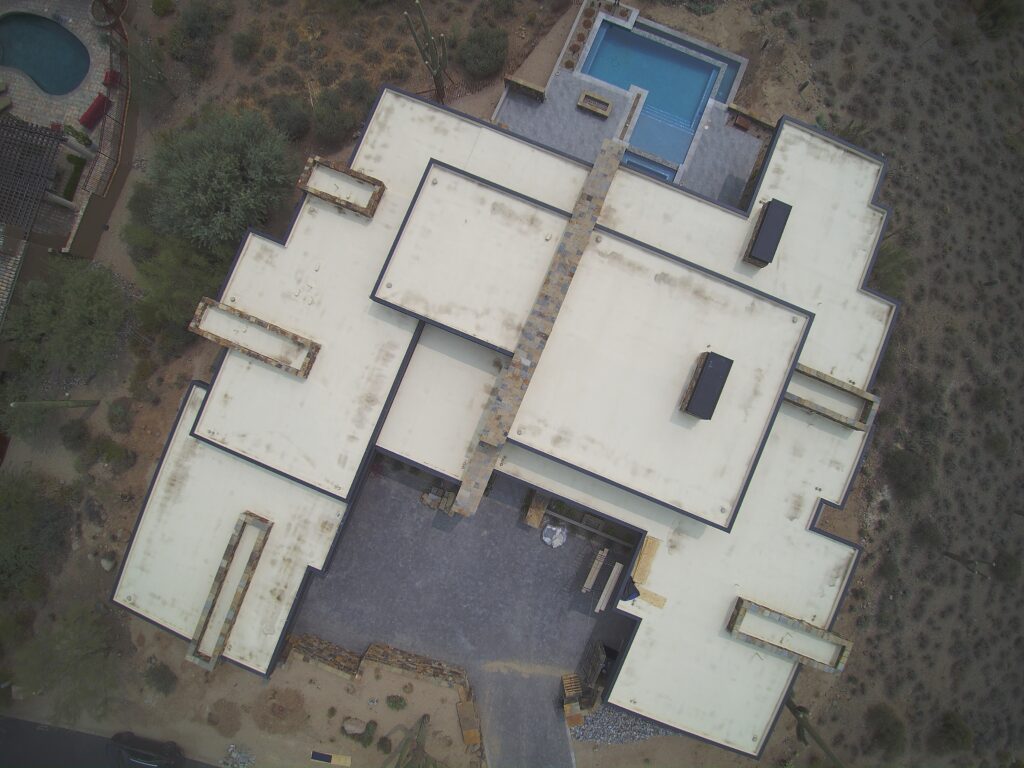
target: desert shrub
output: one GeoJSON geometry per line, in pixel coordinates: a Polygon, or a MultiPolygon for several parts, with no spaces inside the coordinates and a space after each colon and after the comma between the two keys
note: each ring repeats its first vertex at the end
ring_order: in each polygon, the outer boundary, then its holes
{"type": "Polygon", "coordinates": [[[108,424],[111,430],[116,433],[123,434],[128,433],[131,429],[133,421],[132,414],[130,409],[131,403],[131,399],[126,397],[120,397],[109,403],[107,413],[108,424]]]}
{"type": "Polygon", "coordinates": [[[872,278],[877,287],[884,293],[894,296],[903,295],[907,278],[915,273],[917,265],[906,249],[900,246],[885,242],[881,247],[872,269],[872,278]]]}
{"type": "Polygon", "coordinates": [[[907,448],[894,448],[886,452],[883,457],[883,470],[887,480],[897,497],[904,501],[911,501],[920,497],[931,487],[933,479],[933,467],[931,461],[925,456],[907,448]]]}
{"type": "Polygon", "coordinates": [[[1010,440],[1004,432],[998,431],[993,431],[986,434],[983,440],[983,446],[988,453],[998,460],[1004,460],[1008,458],[1010,454],[1010,440]]]}
{"type": "Polygon", "coordinates": [[[98,435],[89,440],[78,454],[76,461],[76,469],[84,473],[99,461],[108,467],[113,474],[118,475],[135,465],[137,456],[135,452],[107,435],[98,435]]]}
{"type": "Polygon", "coordinates": [[[478,27],[471,32],[460,46],[458,51],[459,61],[470,75],[477,78],[484,78],[493,76],[501,70],[506,60],[508,48],[508,38],[506,30],[490,27],[478,27]]]}
{"type": "Polygon", "coordinates": [[[313,112],[313,132],[316,139],[331,147],[343,144],[352,134],[356,126],[356,120],[351,111],[342,107],[341,95],[336,91],[325,91],[315,105],[313,112]]]}
{"type": "Polygon", "coordinates": [[[276,95],[269,100],[268,105],[272,122],[276,128],[290,140],[294,141],[302,138],[309,132],[311,123],[309,115],[302,100],[296,97],[281,95],[276,95]]]}
{"type": "Polygon", "coordinates": [[[374,741],[374,738],[377,727],[377,722],[374,720],[370,720],[367,724],[365,730],[358,739],[364,748],[368,748],[374,741]]]}
{"type": "Polygon", "coordinates": [[[339,90],[342,97],[350,103],[358,111],[363,112],[369,108],[373,101],[375,94],[372,84],[364,77],[360,75],[356,75],[342,83],[339,90]]]}
{"type": "Polygon", "coordinates": [[[90,439],[90,432],[86,422],[82,419],[74,419],[61,426],[60,431],[61,440],[64,447],[70,451],[77,452],[83,449],[88,443],[90,439]]]}
{"type": "Polygon", "coordinates": [[[804,2],[800,2],[797,7],[797,15],[803,18],[814,19],[820,19],[826,16],[828,9],[828,5],[827,0],[807,0],[804,2]]]}
{"type": "Polygon", "coordinates": [[[980,9],[977,18],[978,27],[989,37],[999,37],[1018,25],[1024,17],[1024,4],[1019,0],[982,0],[980,9]]]}
{"type": "Polygon", "coordinates": [[[157,662],[149,666],[144,673],[144,680],[147,685],[158,692],[164,695],[168,695],[173,692],[176,687],[178,679],[173,670],[165,662],[157,662]]]}
{"type": "Polygon", "coordinates": [[[410,74],[410,69],[401,63],[397,63],[388,67],[384,73],[384,79],[389,82],[395,83],[399,83],[407,79],[410,74]]]}
{"type": "Polygon", "coordinates": [[[976,409],[982,413],[989,413],[994,411],[1003,404],[1003,399],[1002,389],[997,384],[991,383],[987,383],[979,386],[973,393],[971,402],[976,409]]]}
{"type": "Polygon", "coordinates": [[[236,33],[232,37],[232,57],[237,62],[246,62],[251,61],[260,48],[261,42],[261,36],[260,31],[256,28],[251,28],[248,30],[236,33]]]}
{"type": "Polygon", "coordinates": [[[142,356],[136,362],[129,380],[129,390],[133,398],[142,401],[152,401],[153,395],[148,386],[148,382],[150,378],[156,370],[156,365],[152,358],[148,356],[142,356]]]}
{"type": "Polygon", "coordinates": [[[906,746],[906,727],[893,708],[886,704],[875,704],[868,708],[865,714],[865,722],[871,746],[871,751],[881,750],[886,761],[892,760],[903,754],[906,746]]]}
{"type": "Polygon", "coordinates": [[[205,79],[209,74],[212,67],[212,54],[216,37],[224,28],[224,17],[213,4],[192,1],[180,14],[169,36],[169,49],[172,58],[188,66],[191,75],[197,79],[205,79]]]}
{"type": "Polygon", "coordinates": [[[283,63],[275,72],[272,76],[267,78],[269,84],[276,84],[285,87],[293,87],[302,84],[302,79],[297,70],[291,66],[283,63]]]}
{"type": "Polygon", "coordinates": [[[899,576],[899,561],[892,552],[887,550],[883,554],[878,567],[878,575],[889,581],[895,581],[899,576]]]}
{"type": "Polygon", "coordinates": [[[915,543],[922,545],[937,548],[944,546],[944,539],[938,527],[932,519],[922,517],[917,519],[913,524],[910,531],[911,537],[915,543]]]}
{"type": "Polygon", "coordinates": [[[1001,548],[997,553],[993,561],[993,574],[997,580],[1009,584],[1015,583],[1019,580],[1021,571],[1021,562],[1019,556],[1015,553],[1001,548]]]}
{"type": "Polygon", "coordinates": [[[319,64],[317,68],[317,80],[323,86],[328,86],[335,82],[343,72],[344,64],[340,61],[324,61],[319,64]]]}
{"type": "Polygon", "coordinates": [[[491,9],[496,16],[502,18],[507,18],[513,15],[514,11],[514,0],[490,0],[491,9]]]}
{"type": "Polygon", "coordinates": [[[406,699],[400,695],[389,695],[386,699],[386,703],[389,708],[396,711],[399,711],[407,707],[406,699]]]}
{"type": "Polygon", "coordinates": [[[948,711],[943,714],[933,729],[928,739],[929,749],[936,754],[947,754],[951,752],[963,751],[972,748],[974,738],[971,730],[960,714],[954,711],[948,711]]]}
{"type": "Polygon", "coordinates": [[[43,597],[46,587],[48,570],[55,570],[55,558],[63,549],[71,519],[70,512],[52,483],[41,475],[31,473],[6,471],[0,473],[0,547],[0,599],[14,594],[31,599],[43,597]]]}
{"type": "Polygon", "coordinates": [[[393,746],[391,740],[387,736],[383,736],[378,739],[377,744],[377,749],[381,752],[386,755],[391,753],[393,746]]]}
{"type": "Polygon", "coordinates": [[[157,16],[162,18],[174,12],[175,8],[174,0],[152,0],[151,5],[151,11],[157,16]]]}

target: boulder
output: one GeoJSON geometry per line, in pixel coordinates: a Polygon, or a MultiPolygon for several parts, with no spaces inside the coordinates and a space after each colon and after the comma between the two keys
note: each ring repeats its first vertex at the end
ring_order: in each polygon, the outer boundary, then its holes
{"type": "Polygon", "coordinates": [[[366,722],[360,719],[352,717],[346,717],[342,723],[342,731],[346,734],[352,736],[357,736],[362,734],[366,728],[366,722]]]}

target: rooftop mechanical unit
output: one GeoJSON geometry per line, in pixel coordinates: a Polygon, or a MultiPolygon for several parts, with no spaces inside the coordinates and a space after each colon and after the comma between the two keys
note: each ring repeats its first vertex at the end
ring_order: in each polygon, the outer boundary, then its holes
{"type": "Polygon", "coordinates": [[[699,356],[696,369],[682,397],[679,408],[684,412],[704,420],[711,420],[733,363],[732,360],[714,352],[706,351],[699,356]]]}
{"type": "Polygon", "coordinates": [[[792,209],[790,205],[779,200],[773,199],[762,207],[758,220],[742,260],[758,268],[763,268],[773,261],[790,213],[792,209]]]}

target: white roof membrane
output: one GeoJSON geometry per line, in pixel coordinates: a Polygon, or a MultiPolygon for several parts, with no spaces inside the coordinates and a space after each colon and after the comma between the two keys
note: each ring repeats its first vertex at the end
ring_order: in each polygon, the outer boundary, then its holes
{"type": "Polygon", "coordinates": [[[540,289],[568,217],[446,167],[433,164],[427,172],[375,290],[374,298],[511,354],[540,289]]]}
{"type": "Polygon", "coordinates": [[[662,503],[721,526],[727,526],[742,494],[810,321],[803,312],[609,234],[595,234],[587,246],[510,433],[514,441],[662,503]],[[679,410],[680,400],[695,371],[700,353],[711,350],[734,360],[713,418],[705,421],[679,410]]]}

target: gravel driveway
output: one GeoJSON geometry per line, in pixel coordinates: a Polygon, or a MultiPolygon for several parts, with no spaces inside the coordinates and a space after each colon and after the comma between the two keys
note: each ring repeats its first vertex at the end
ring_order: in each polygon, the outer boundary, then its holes
{"type": "Polygon", "coordinates": [[[542,544],[540,532],[521,523],[525,486],[499,475],[473,518],[450,518],[421,504],[420,495],[432,482],[425,476],[380,459],[351,512],[327,572],[311,581],[296,621],[295,631],[312,633],[360,653],[371,642],[383,642],[465,667],[477,697],[488,759],[492,768],[557,768],[573,766],[566,726],[560,708],[560,675],[574,670],[591,635],[616,648],[628,629],[628,619],[610,612],[593,614],[596,594],[582,595],[579,591],[599,544],[575,534],[558,550],[542,544]]]}

